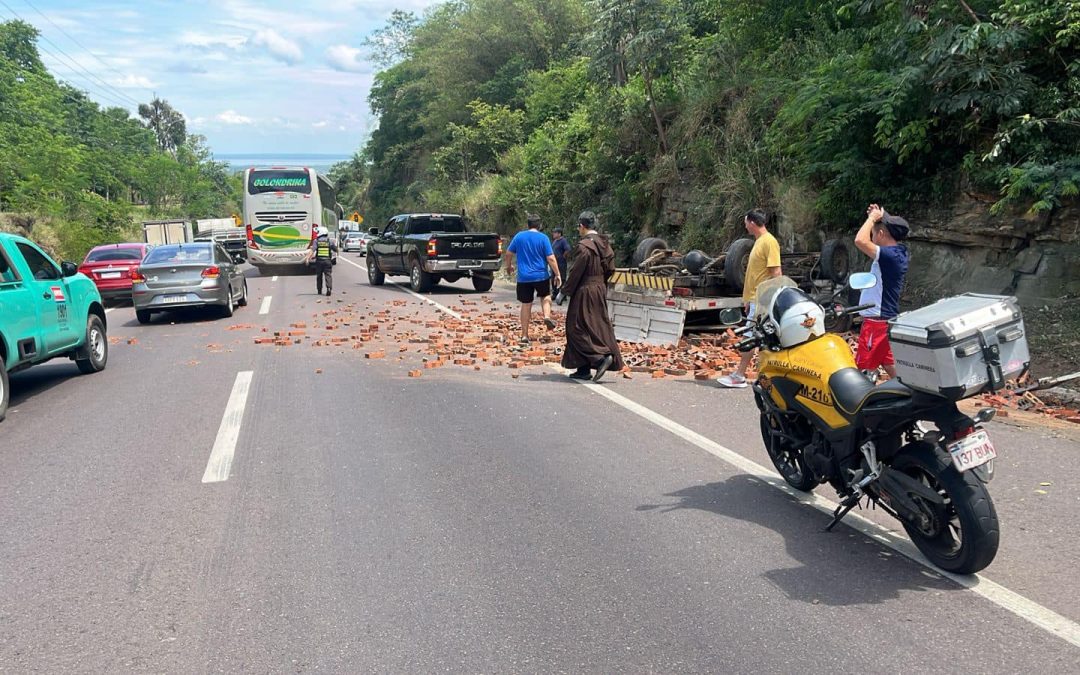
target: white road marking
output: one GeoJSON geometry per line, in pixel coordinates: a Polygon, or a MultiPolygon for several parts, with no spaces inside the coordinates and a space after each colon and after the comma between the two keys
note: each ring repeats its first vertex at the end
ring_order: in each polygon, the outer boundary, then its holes
{"type": "MultiPolygon", "coordinates": [[[[463,321],[464,317],[460,314],[449,308],[437,302],[415,292],[412,289],[387,279],[387,283],[389,283],[421,300],[426,302],[447,314],[459,320],[463,321]]],[[[339,257],[339,260],[343,260],[358,268],[366,271],[366,267],[358,264],[344,257],[339,257]]]]}
{"type": "Polygon", "coordinates": [[[107,315],[114,311],[114,310],[118,308],[114,306],[113,307],[109,307],[105,309],[105,311],[106,315],[107,315]]]}
{"type": "Polygon", "coordinates": [[[276,282],[277,281],[279,277],[276,275],[274,276],[272,276],[272,282],[276,282]]]}
{"type": "Polygon", "coordinates": [[[202,479],[202,483],[222,482],[228,479],[253,375],[253,371],[243,371],[238,373],[229,399],[202,479]]]}
{"type": "Polygon", "coordinates": [[[272,300],[272,296],[265,296],[262,300],[259,312],[260,315],[264,315],[268,314],[272,300]]]}
{"type": "MultiPolygon", "coordinates": [[[[855,513],[850,513],[842,523],[894,550],[1040,628],[1059,637],[1075,646],[1080,647],[1080,624],[1049,609],[980,575],[957,575],[940,570],[921,554],[910,540],[855,513]]],[[[700,448],[742,471],[784,492],[798,500],[830,515],[835,511],[837,504],[821,496],[800,492],[794,489],[769,469],[685,427],[654,411],[600,385],[582,382],[586,387],[635,414],[700,448]]]]}

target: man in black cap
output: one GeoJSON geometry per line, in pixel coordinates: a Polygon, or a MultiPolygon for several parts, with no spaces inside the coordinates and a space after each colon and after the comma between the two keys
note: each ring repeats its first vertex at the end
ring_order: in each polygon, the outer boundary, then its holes
{"type": "Polygon", "coordinates": [[[862,370],[876,370],[882,366],[890,377],[895,377],[895,363],[888,337],[888,320],[899,314],[899,302],[908,268],[909,256],[907,246],[902,243],[909,236],[910,226],[904,218],[888,214],[880,205],[871,204],[867,211],[867,218],[855,238],[856,247],[873,260],[871,271],[878,280],[874,287],[862,291],[859,304],[874,304],[873,308],[862,311],[864,317],[856,355],[856,366],[862,370]]]}

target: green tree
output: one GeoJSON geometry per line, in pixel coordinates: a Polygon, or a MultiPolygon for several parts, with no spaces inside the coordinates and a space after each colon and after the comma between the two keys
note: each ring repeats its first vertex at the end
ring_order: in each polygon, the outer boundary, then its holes
{"type": "Polygon", "coordinates": [[[167,102],[156,97],[148,104],[139,104],[138,113],[145,122],[146,127],[153,131],[157,139],[159,148],[164,152],[175,154],[187,137],[186,128],[186,123],[182,115],[167,102]]]}

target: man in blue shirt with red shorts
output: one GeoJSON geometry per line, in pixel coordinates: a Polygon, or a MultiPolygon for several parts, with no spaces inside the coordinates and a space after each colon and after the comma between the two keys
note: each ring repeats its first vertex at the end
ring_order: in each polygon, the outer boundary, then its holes
{"type": "Polygon", "coordinates": [[[891,379],[896,374],[894,358],[888,338],[888,320],[899,314],[899,302],[908,268],[909,256],[907,246],[901,243],[909,236],[910,227],[905,219],[889,214],[877,204],[871,204],[867,211],[867,218],[855,238],[856,247],[873,260],[871,271],[877,279],[876,286],[862,291],[859,304],[874,304],[872,308],[862,311],[863,319],[856,356],[856,365],[861,370],[874,370],[883,367],[891,379]]]}

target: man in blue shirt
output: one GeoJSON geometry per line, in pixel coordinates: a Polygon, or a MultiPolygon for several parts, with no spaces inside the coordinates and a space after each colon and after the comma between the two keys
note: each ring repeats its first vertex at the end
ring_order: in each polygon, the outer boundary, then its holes
{"type": "Polygon", "coordinates": [[[562,284],[562,280],[557,261],[554,255],[550,241],[541,231],[541,222],[539,216],[531,214],[527,216],[528,229],[515,235],[507,248],[506,257],[506,272],[508,277],[514,273],[515,258],[517,263],[517,298],[521,303],[520,318],[523,343],[529,343],[529,327],[534,296],[541,297],[545,325],[550,329],[554,329],[556,324],[551,317],[551,278],[553,274],[556,287],[562,284]]]}
{"type": "Polygon", "coordinates": [[[860,312],[864,316],[856,356],[856,366],[862,370],[875,370],[882,366],[890,377],[895,377],[895,363],[888,337],[888,320],[897,316],[909,259],[908,247],[901,242],[908,237],[911,228],[905,219],[888,214],[882,207],[872,203],[867,211],[867,218],[855,238],[856,247],[873,260],[871,271],[878,281],[874,287],[862,291],[859,304],[874,304],[872,308],[860,312]]]}

